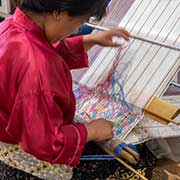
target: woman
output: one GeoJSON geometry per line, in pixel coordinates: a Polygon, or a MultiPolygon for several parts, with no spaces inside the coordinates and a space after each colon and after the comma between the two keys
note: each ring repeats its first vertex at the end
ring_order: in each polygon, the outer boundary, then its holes
{"type": "Polygon", "coordinates": [[[78,27],[92,16],[101,19],[105,13],[107,4],[106,0],[22,0],[20,7],[16,9],[14,15],[8,18],[0,24],[0,125],[0,167],[5,169],[0,170],[0,179],[39,179],[70,179],[72,175],[72,167],[78,164],[82,152],[86,143],[90,141],[102,141],[113,137],[112,129],[113,123],[103,119],[99,119],[88,124],[73,123],[75,108],[75,98],[72,89],[72,82],[70,70],[88,66],[87,57],[87,51],[96,44],[104,46],[110,46],[115,47],[119,45],[112,43],[112,36],[120,36],[127,40],[129,39],[129,34],[125,30],[120,29],[89,35],[70,38],[65,38],[75,31],[78,27]]]}

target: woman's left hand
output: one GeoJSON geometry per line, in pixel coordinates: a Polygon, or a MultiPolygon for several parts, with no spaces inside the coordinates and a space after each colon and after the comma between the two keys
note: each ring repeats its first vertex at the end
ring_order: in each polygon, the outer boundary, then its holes
{"type": "Polygon", "coordinates": [[[86,51],[88,51],[92,46],[96,45],[100,45],[106,47],[113,47],[124,46],[116,39],[120,38],[124,40],[124,43],[130,39],[130,34],[125,29],[121,29],[115,29],[107,31],[99,32],[98,32],[94,34],[85,35],[83,39],[84,41],[84,46],[86,51]]]}

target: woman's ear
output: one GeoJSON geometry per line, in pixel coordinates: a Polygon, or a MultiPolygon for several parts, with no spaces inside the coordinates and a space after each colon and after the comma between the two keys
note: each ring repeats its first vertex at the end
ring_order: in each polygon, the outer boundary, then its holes
{"type": "Polygon", "coordinates": [[[59,12],[53,12],[53,17],[56,21],[60,21],[62,17],[60,16],[62,16],[61,13],[63,12],[57,13],[59,12]]]}
{"type": "Polygon", "coordinates": [[[53,12],[53,16],[56,21],[59,21],[63,19],[64,20],[66,20],[70,18],[70,15],[69,17],[68,12],[64,11],[60,12],[53,12]]]}

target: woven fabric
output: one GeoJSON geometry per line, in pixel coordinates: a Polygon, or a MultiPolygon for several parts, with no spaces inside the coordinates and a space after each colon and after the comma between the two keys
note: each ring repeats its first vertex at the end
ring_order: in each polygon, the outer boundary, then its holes
{"type": "MultiPolygon", "coordinates": [[[[3,166],[4,170],[0,173],[4,172],[7,176],[8,177],[7,173],[16,174],[12,176],[16,176],[15,177],[21,174],[23,178],[25,174],[19,173],[16,172],[19,171],[15,169],[17,169],[22,170],[27,173],[31,174],[42,179],[53,180],[67,180],[71,179],[72,175],[72,167],[65,165],[55,164],[51,164],[37,159],[33,156],[23,151],[16,145],[11,145],[3,143],[0,143],[0,161],[8,165],[6,169],[5,165],[3,166]],[[10,168],[8,167],[14,167],[15,171],[10,168]],[[6,170],[9,169],[11,170],[6,170]]],[[[0,175],[3,176],[3,174],[0,175]]]]}

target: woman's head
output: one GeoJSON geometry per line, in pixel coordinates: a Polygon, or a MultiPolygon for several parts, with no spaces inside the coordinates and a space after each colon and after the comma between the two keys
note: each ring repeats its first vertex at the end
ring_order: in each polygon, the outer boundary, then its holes
{"type": "Polygon", "coordinates": [[[107,3],[108,5],[108,0],[21,0],[21,8],[27,10],[38,13],[48,13],[56,11],[57,12],[67,11],[70,16],[86,16],[87,18],[92,16],[95,17],[99,20],[103,17],[106,11],[107,3]]]}
{"type": "MultiPolygon", "coordinates": [[[[86,21],[91,17],[93,17],[99,20],[105,15],[106,9],[108,2],[107,0],[21,0],[20,7],[23,11],[30,12],[41,15],[41,14],[45,14],[50,17],[46,19],[49,24],[50,22],[51,28],[46,26],[49,30],[53,28],[54,28],[54,31],[59,31],[60,38],[61,38],[72,33],[76,30],[79,25],[86,21]],[[53,23],[53,19],[55,20],[53,23]]],[[[55,33],[56,34],[59,32],[55,33]]]]}

